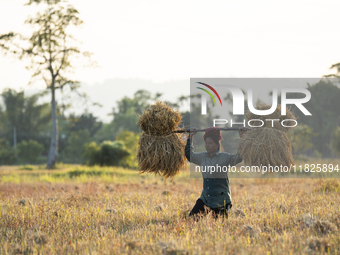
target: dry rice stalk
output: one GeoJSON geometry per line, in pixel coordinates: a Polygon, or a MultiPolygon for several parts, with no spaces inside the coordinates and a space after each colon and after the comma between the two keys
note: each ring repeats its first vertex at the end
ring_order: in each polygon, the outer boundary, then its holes
{"type": "MultiPolygon", "coordinates": [[[[246,121],[253,119],[260,119],[265,122],[263,127],[253,128],[240,140],[239,147],[239,152],[246,165],[259,166],[291,166],[294,162],[291,143],[289,137],[289,133],[290,127],[283,127],[281,124],[281,120],[290,119],[296,120],[296,118],[290,110],[286,109],[286,115],[281,116],[281,107],[279,104],[276,109],[272,114],[264,116],[255,115],[249,111],[245,114],[246,121]],[[266,119],[279,119],[279,121],[274,121],[274,127],[272,127],[272,121],[266,121],[266,119]]],[[[262,110],[270,109],[271,105],[258,104],[255,109],[262,110]]],[[[253,121],[251,125],[259,125],[261,121],[253,121]]],[[[295,124],[286,120],[285,125],[289,126],[295,124]]]]}
{"type": "Polygon", "coordinates": [[[137,156],[141,173],[147,172],[161,175],[166,179],[170,177],[174,177],[184,165],[186,161],[185,160],[184,147],[185,143],[183,140],[181,135],[176,133],[171,132],[177,129],[177,127],[180,122],[182,117],[178,111],[173,109],[169,106],[161,102],[157,101],[155,105],[152,105],[144,111],[143,115],[139,116],[138,124],[144,132],[140,135],[139,146],[137,156]]]}
{"type": "Polygon", "coordinates": [[[244,138],[240,140],[239,147],[239,152],[244,161],[246,165],[259,166],[281,166],[289,166],[295,162],[292,155],[292,150],[291,143],[286,133],[282,131],[271,128],[254,128],[247,132],[244,138]]]}
{"type": "Polygon", "coordinates": [[[181,114],[177,110],[173,109],[168,105],[159,101],[158,101],[153,105],[152,105],[147,109],[143,112],[143,114],[139,116],[139,119],[137,123],[144,132],[150,135],[155,136],[165,136],[170,134],[176,129],[180,122],[182,118],[181,114]]]}
{"type": "MultiPolygon", "coordinates": [[[[247,122],[252,119],[259,119],[263,121],[264,123],[263,127],[270,127],[275,126],[272,128],[286,132],[290,132],[288,131],[292,128],[290,127],[284,127],[281,125],[281,121],[291,119],[296,120],[295,116],[290,110],[286,108],[286,115],[281,115],[281,105],[278,104],[276,109],[272,114],[266,115],[260,116],[262,115],[257,115],[249,111],[245,114],[245,118],[247,122]],[[271,121],[266,121],[266,119],[277,119],[280,121],[273,121],[273,125],[271,121]]],[[[270,105],[262,104],[257,104],[255,108],[258,110],[267,110],[271,108],[271,106],[270,105]]],[[[293,121],[286,121],[283,123],[287,126],[292,126],[296,123],[293,121]]],[[[251,125],[256,126],[260,126],[262,123],[259,121],[253,121],[252,120],[251,125]]]]}

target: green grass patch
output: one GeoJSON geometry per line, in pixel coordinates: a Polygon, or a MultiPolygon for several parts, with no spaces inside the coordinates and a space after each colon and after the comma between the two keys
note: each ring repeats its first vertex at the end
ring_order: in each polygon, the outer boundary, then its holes
{"type": "MultiPolygon", "coordinates": [[[[40,166],[33,166],[29,165],[13,167],[0,167],[1,179],[2,182],[14,183],[27,182],[31,183],[36,181],[41,182],[57,183],[70,182],[77,182],[81,183],[88,182],[97,181],[113,183],[123,183],[140,182],[142,181],[146,183],[162,180],[161,177],[149,174],[139,174],[138,170],[122,168],[123,167],[104,167],[96,166],[68,165],[59,164],[55,169],[49,170],[40,166]]],[[[174,178],[186,182],[190,181],[190,177],[189,172],[184,171],[174,178]]]]}
{"type": "Polygon", "coordinates": [[[22,167],[21,165],[19,169],[22,170],[33,170],[36,168],[32,165],[22,165],[22,167]]]}

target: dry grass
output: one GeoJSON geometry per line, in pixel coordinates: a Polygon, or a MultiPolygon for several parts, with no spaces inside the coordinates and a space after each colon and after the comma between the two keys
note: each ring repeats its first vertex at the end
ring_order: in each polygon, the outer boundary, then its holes
{"type": "MultiPolygon", "coordinates": [[[[146,179],[139,175],[130,181],[121,183],[115,178],[112,183],[102,181],[94,176],[86,182],[74,180],[50,183],[39,181],[15,183],[0,182],[0,230],[0,254],[177,254],[304,254],[312,252],[336,254],[340,252],[340,235],[338,230],[340,226],[339,193],[333,189],[325,191],[323,182],[313,179],[230,179],[233,207],[228,220],[214,219],[211,214],[195,223],[188,215],[202,189],[202,180],[186,178],[187,172],[180,176],[176,176],[173,183],[164,183],[152,176],[146,179]],[[24,198],[25,203],[19,203],[24,198]]],[[[133,176],[134,171],[126,170],[126,176],[133,176]]]]}

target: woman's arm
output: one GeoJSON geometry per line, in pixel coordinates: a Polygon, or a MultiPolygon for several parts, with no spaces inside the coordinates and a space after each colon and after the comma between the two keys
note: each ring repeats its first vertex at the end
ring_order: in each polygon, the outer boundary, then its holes
{"type": "Polygon", "coordinates": [[[205,153],[204,152],[198,153],[193,152],[193,146],[191,144],[191,139],[188,138],[187,141],[187,143],[185,147],[185,155],[189,162],[199,165],[201,164],[201,160],[205,153]]]}
{"type": "Polygon", "coordinates": [[[191,142],[189,138],[187,139],[187,143],[185,147],[185,155],[188,161],[190,162],[190,154],[191,150],[190,145],[191,147],[191,142]]]}
{"type": "MultiPolygon", "coordinates": [[[[191,131],[187,140],[187,143],[185,147],[185,155],[188,161],[195,164],[200,165],[201,161],[201,159],[203,156],[204,152],[202,153],[194,153],[193,151],[193,147],[191,144],[192,136],[196,134],[198,132],[194,132],[194,131],[192,133],[191,131]]],[[[190,130],[195,130],[197,128],[193,128],[190,130]]]]}
{"type": "MultiPolygon", "coordinates": [[[[243,160],[239,154],[238,152],[237,154],[231,155],[233,154],[229,154],[227,158],[225,166],[226,165],[234,166],[239,163],[243,160]]],[[[246,135],[247,131],[247,129],[245,128],[240,128],[239,131],[239,135],[241,139],[246,135]]]]}
{"type": "Polygon", "coordinates": [[[231,164],[229,165],[234,166],[241,162],[243,161],[241,160],[243,160],[239,154],[238,152],[237,154],[233,155],[232,154],[228,161],[227,165],[231,164]]]}

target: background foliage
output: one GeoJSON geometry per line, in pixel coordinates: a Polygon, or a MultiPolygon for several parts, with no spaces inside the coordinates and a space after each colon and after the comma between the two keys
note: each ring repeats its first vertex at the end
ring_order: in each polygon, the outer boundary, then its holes
{"type": "MultiPolygon", "coordinates": [[[[134,159],[137,153],[140,130],[136,124],[139,114],[142,114],[143,110],[162,96],[159,92],[154,94],[145,90],[139,90],[131,97],[125,97],[116,102],[116,106],[112,110],[112,121],[104,124],[86,109],[79,115],[73,114],[65,115],[61,105],[57,107],[57,114],[59,126],[59,162],[95,165],[113,165],[133,168],[137,168],[137,163],[134,159]]],[[[41,102],[46,92],[27,96],[24,91],[17,91],[10,89],[6,89],[1,93],[0,110],[0,164],[25,164],[42,163],[46,159],[49,147],[51,122],[50,118],[51,108],[49,104],[41,102]],[[17,149],[14,148],[14,128],[16,132],[17,149]]],[[[297,109],[292,108],[298,118],[298,127],[292,130],[291,135],[294,156],[301,155],[316,157],[337,157],[340,152],[340,115],[338,109],[340,109],[340,90],[338,86],[323,80],[317,83],[308,85],[307,89],[311,91],[313,98],[305,105],[313,114],[313,121],[305,116],[297,109]]],[[[233,132],[226,132],[222,145],[225,151],[232,152],[235,146],[234,140],[236,136],[233,132]]],[[[190,112],[182,112],[183,119],[180,128],[190,128],[190,112]]],[[[182,95],[176,102],[166,102],[174,107],[179,107],[191,97],[182,95]]],[[[200,112],[200,105],[191,104],[191,112],[200,112]]],[[[200,121],[191,120],[192,126],[204,128],[200,121]]],[[[289,94],[290,98],[299,97],[299,94],[289,94]]],[[[228,102],[228,94],[224,99],[228,102]]],[[[204,148],[197,148],[197,150],[204,150],[204,148]]],[[[215,106],[211,104],[208,108],[215,106]]],[[[203,122],[208,123],[209,119],[203,122]]]]}

